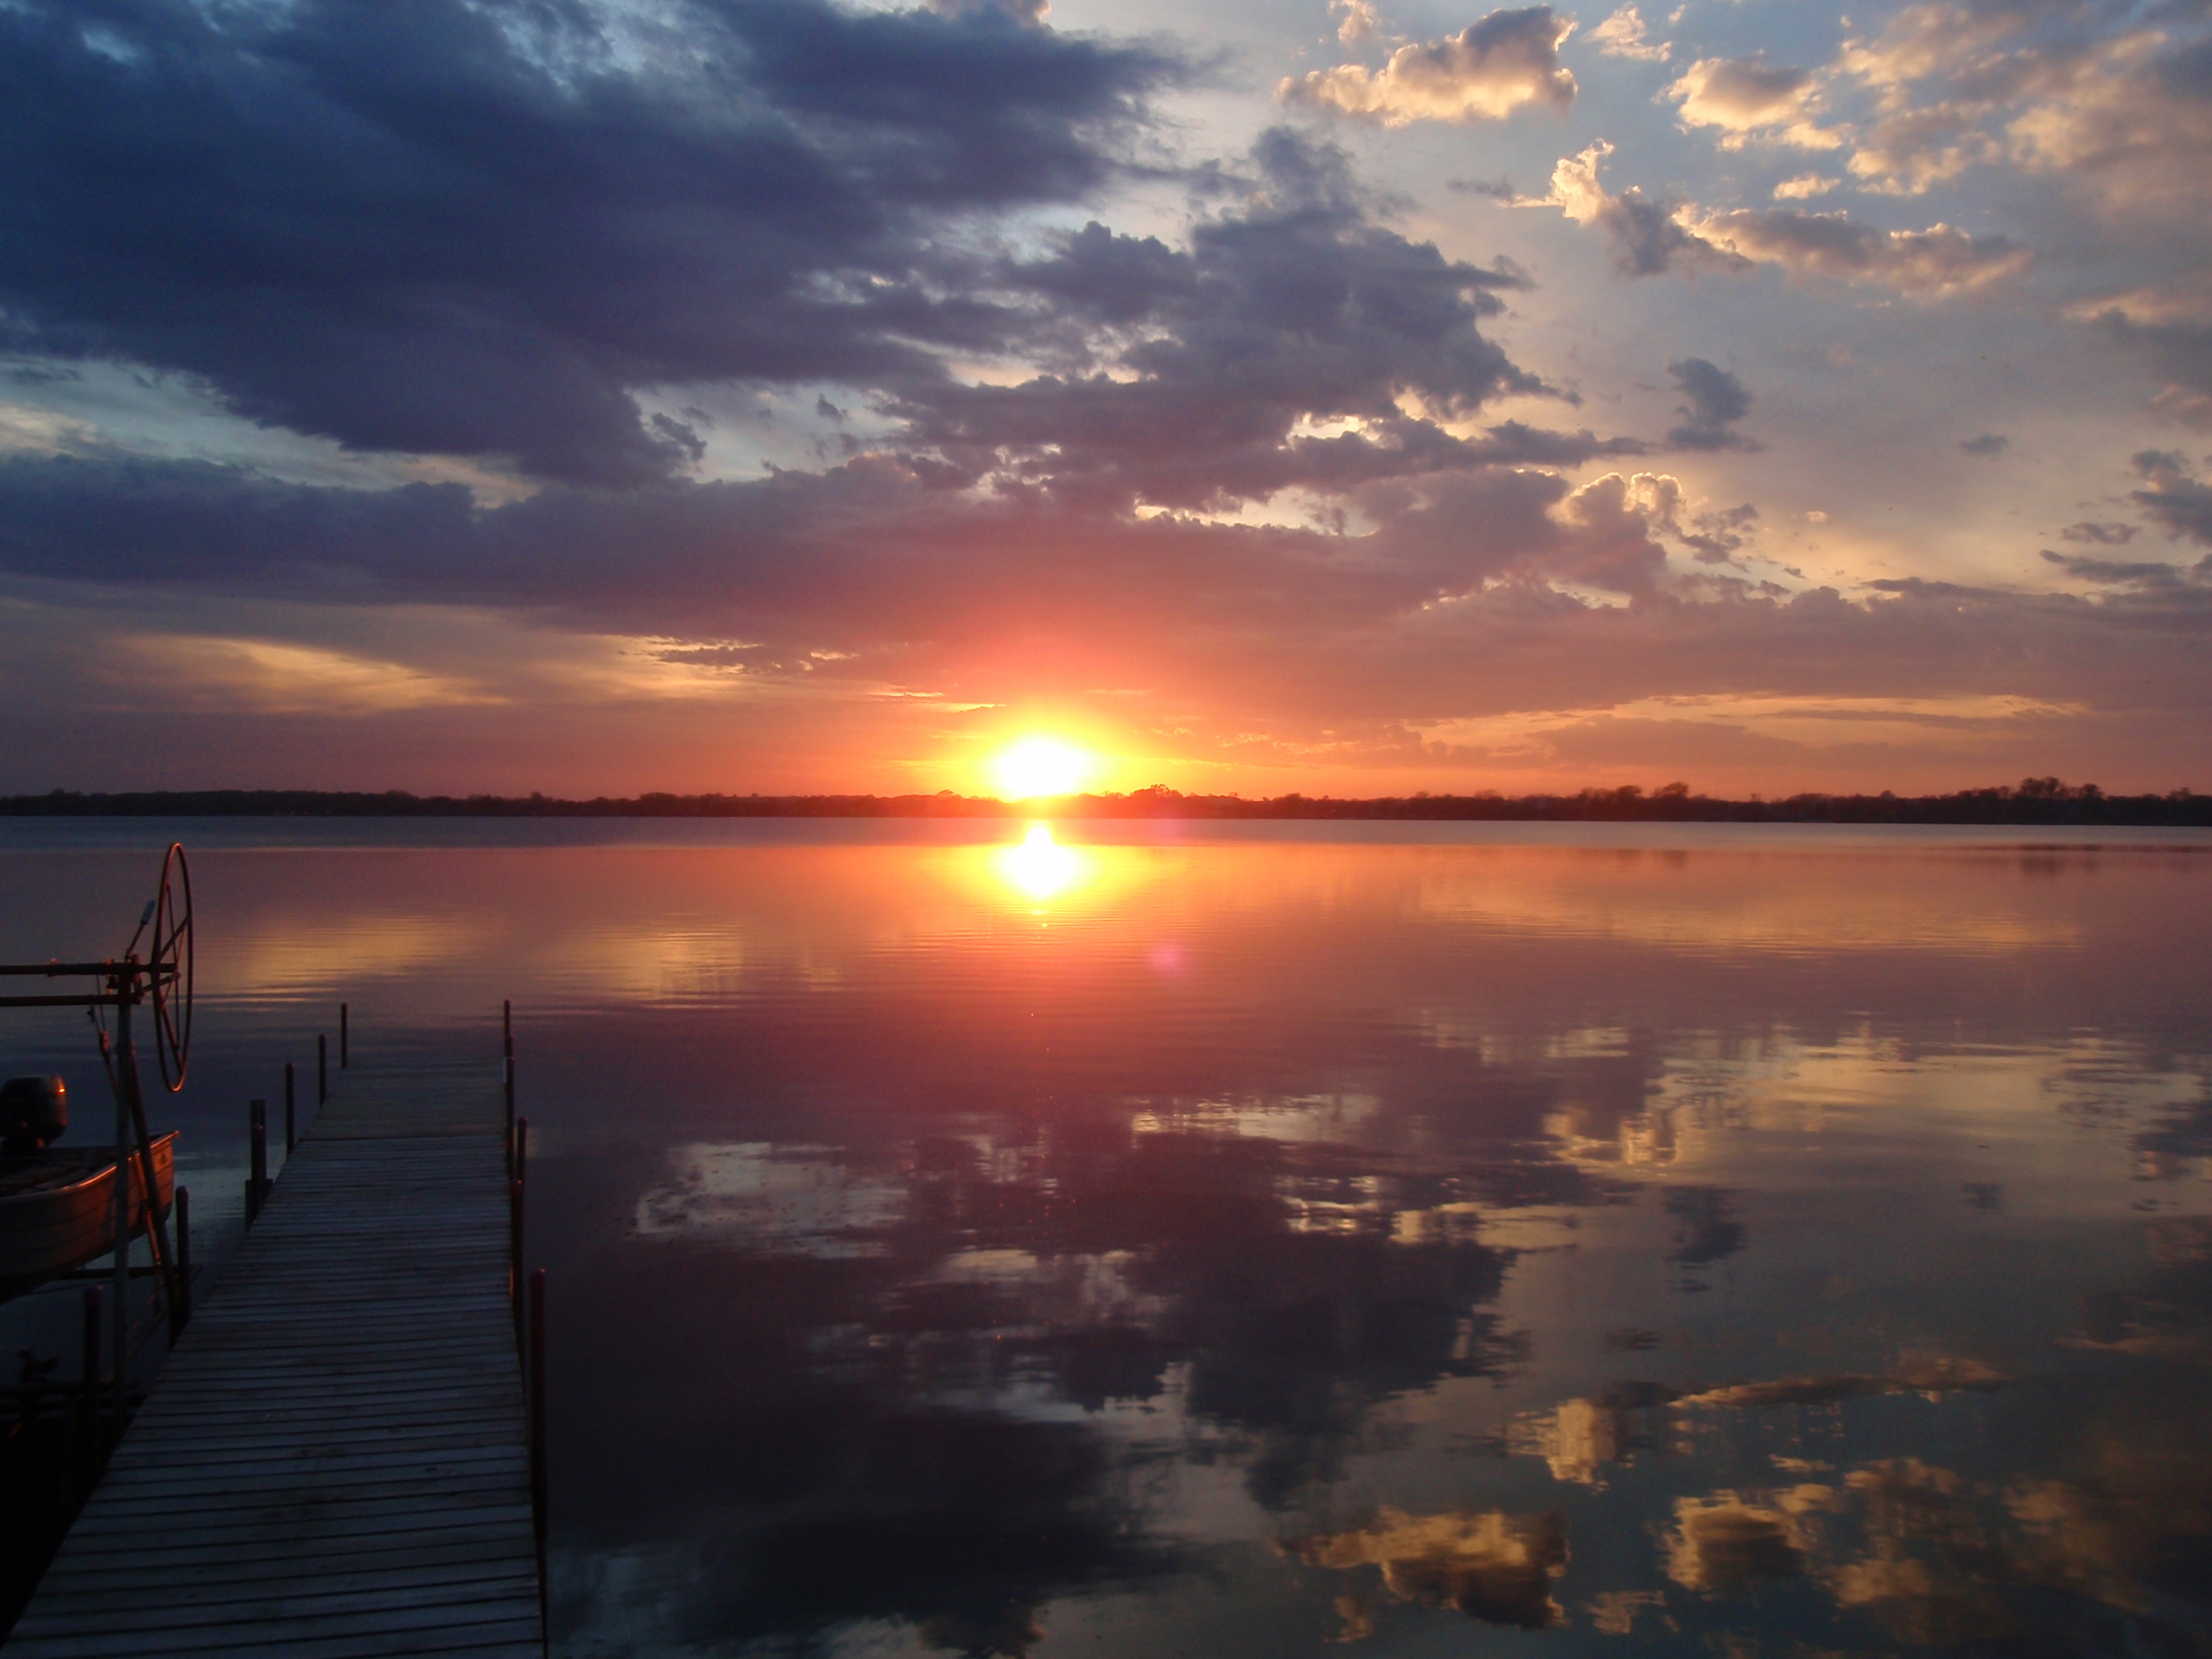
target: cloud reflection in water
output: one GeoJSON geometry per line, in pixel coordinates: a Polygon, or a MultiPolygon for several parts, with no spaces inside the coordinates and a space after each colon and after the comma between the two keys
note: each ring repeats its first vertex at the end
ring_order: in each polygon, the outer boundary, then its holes
{"type": "Polygon", "coordinates": [[[1346,1636],[1380,1653],[1480,1622],[1548,1630],[1546,1642],[1860,1649],[2042,1641],[2052,1651],[2201,1650],[2212,1636],[2212,1452],[2198,1403],[2212,1364],[2212,1009],[2205,874],[2185,855],[1759,850],[1625,856],[1528,847],[1095,845],[1079,830],[1019,880],[1031,843],[292,856],[264,889],[228,884],[247,962],[269,938],[410,917],[446,941],[356,995],[356,1030],[441,1024],[469,1001],[516,996],[532,1123],[555,1149],[533,1172],[532,1237],[555,1271],[557,1615],[574,1651],[862,1650],[882,1643],[968,1654],[1171,1650],[1176,1638],[1229,1656],[1316,1651],[1346,1636]]]}

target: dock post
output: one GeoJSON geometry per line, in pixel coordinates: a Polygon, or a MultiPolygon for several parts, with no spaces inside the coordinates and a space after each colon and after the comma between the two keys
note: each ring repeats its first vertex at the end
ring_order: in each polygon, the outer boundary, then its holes
{"type": "Polygon", "coordinates": [[[546,1413],[547,1403],[545,1325],[546,1269],[541,1267],[531,1273],[529,1283],[528,1424],[530,1444],[530,1468],[539,1589],[541,1625],[544,1623],[549,1590],[547,1581],[549,1523],[546,1413]]]}
{"type": "Polygon", "coordinates": [[[515,1103],[514,1059],[511,1000],[502,1002],[503,1065],[503,1085],[506,1115],[506,1147],[510,1179],[515,1172],[514,1147],[515,1103]]]}
{"type": "Polygon", "coordinates": [[[510,1292],[512,1316],[518,1350],[522,1349],[524,1340],[524,1291],[521,1270],[523,1243],[524,1188],[522,1181],[519,1177],[509,1183],[510,1216],[510,1292]]]}
{"type": "Polygon", "coordinates": [[[97,1285],[87,1286],[82,1297],[82,1384],[79,1404],[77,1460],[82,1491],[88,1492],[97,1479],[100,1464],[100,1411],[102,1291],[97,1285]]]}
{"type": "Polygon", "coordinates": [[[189,1188],[180,1185],[173,1189],[173,1211],[175,1224],[176,1271],[179,1306],[180,1323],[188,1323],[191,1315],[191,1274],[190,1243],[189,1188]]]}
{"type": "Polygon", "coordinates": [[[292,1062],[287,1061],[284,1069],[284,1105],[285,1145],[288,1160],[294,1149],[295,1139],[295,1068],[292,1062]]]}
{"type": "Polygon", "coordinates": [[[526,1340],[524,1261],[527,1118],[516,1120],[514,1144],[513,1175],[511,1183],[511,1279],[518,1356],[523,1352],[526,1340]]]}
{"type": "Polygon", "coordinates": [[[249,1174],[246,1191],[246,1221],[249,1227],[258,1217],[270,1185],[267,1174],[266,1101],[256,1098],[249,1103],[249,1174]]]}
{"type": "Polygon", "coordinates": [[[349,1063],[349,1020],[348,1003],[342,1000],[340,1006],[340,1025],[339,1062],[341,1070],[346,1069],[349,1063]]]}
{"type": "Polygon", "coordinates": [[[318,1089],[317,1103],[319,1110],[328,1100],[327,1056],[327,1041],[325,1034],[318,1033],[318,1089]]]}

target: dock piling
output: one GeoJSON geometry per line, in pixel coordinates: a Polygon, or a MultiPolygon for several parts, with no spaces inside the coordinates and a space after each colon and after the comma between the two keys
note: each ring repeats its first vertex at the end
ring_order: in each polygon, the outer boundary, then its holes
{"type": "Polygon", "coordinates": [[[511,1310],[518,1352],[523,1348],[525,1339],[524,1289],[521,1267],[524,1238],[524,1185],[518,1177],[509,1183],[509,1237],[511,1310]]]}
{"type": "Polygon", "coordinates": [[[271,1184],[267,1173],[266,1102],[257,1097],[249,1103],[249,1175],[246,1188],[246,1218],[247,1226],[252,1226],[266,1199],[271,1184]]]}
{"type": "Polygon", "coordinates": [[[348,1003],[342,1000],[340,1005],[339,1062],[341,1070],[347,1069],[349,1064],[349,1010],[348,1003]]]}
{"type": "Polygon", "coordinates": [[[176,1273],[179,1306],[179,1324],[189,1323],[191,1313],[191,1272],[190,1239],[189,1188],[180,1185],[174,1188],[173,1205],[175,1227],[176,1273]]]}
{"type": "Polygon", "coordinates": [[[532,1509],[538,1573],[541,1622],[544,1622],[548,1586],[547,1563],[549,1532],[545,1314],[546,1270],[541,1267],[532,1273],[529,1282],[528,1422],[532,1509]]]}
{"type": "Polygon", "coordinates": [[[511,1191],[512,1204],[510,1250],[515,1334],[519,1357],[524,1352],[526,1339],[524,1267],[526,1177],[528,1120],[525,1117],[515,1121],[514,1133],[511,1191]]]}
{"type": "Polygon", "coordinates": [[[97,1479],[100,1462],[100,1406],[101,1355],[102,1291],[97,1285],[87,1286],[82,1297],[82,1377],[79,1402],[78,1448],[79,1476],[83,1490],[88,1491],[97,1479]]]}
{"type": "Polygon", "coordinates": [[[510,1179],[515,1173],[515,1079],[511,1000],[502,1003],[502,1082],[506,1117],[506,1148],[510,1179]]]}
{"type": "Polygon", "coordinates": [[[284,1069],[284,1112],[286,1154],[289,1159],[295,1146],[295,1068],[292,1062],[287,1061],[284,1069]]]}

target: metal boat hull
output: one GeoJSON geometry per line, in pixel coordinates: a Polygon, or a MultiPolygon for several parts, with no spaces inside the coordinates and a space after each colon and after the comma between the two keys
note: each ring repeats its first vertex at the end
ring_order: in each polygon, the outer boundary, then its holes
{"type": "MultiPolygon", "coordinates": [[[[114,1246],[113,1226],[115,1166],[111,1146],[52,1149],[25,1158],[0,1158],[0,1181],[14,1186],[16,1178],[39,1179],[43,1183],[30,1190],[0,1194],[0,1297],[14,1296],[110,1253],[114,1246]]],[[[152,1148],[155,1188],[161,1215],[167,1217],[173,1200],[174,1131],[155,1139],[152,1148]]],[[[144,1225],[145,1191],[137,1158],[128,1158],[133,1233],[144,1225]]]]}

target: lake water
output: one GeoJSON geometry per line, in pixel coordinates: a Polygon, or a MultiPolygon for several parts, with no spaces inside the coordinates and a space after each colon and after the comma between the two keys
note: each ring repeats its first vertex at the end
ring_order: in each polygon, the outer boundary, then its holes
{"type": "MultiPolygon", "coordinates": [[[[512,997],[532,1148],[531,1255],[550,1268],[556,1650],[566,1654],[1208,1655],[1711,1652],[2205,1653],[2212,1638],[2212,854],[2201,837],[1447,825],[1060,826],[1047,841],[1013,823],[193,823],[202,991],[191,1083],[159,1110],[179,1127],[206,1254],[235,1236],[246,1110],[350,1000],[359,1048],[496,1044],[499,1000],[512,997]]],[[[118,950],[175,825],[0,823],[0,951],[11,958],[118,950]]],[[[33,1015],[0,1029],[6,1069],[94,1076],[80,1021],[33,1015]]]]}

